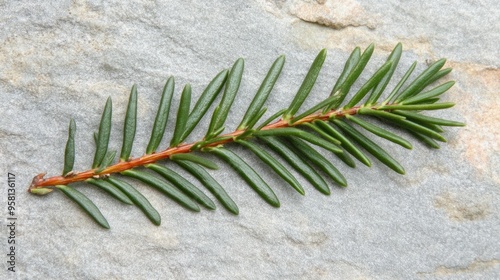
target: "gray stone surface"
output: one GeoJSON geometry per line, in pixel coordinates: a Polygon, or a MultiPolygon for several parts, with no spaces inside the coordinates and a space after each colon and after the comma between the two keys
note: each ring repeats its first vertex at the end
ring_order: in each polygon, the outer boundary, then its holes
{"type": "MultiPolygon", "coordinates": [[[[499,206],[500,202],[500,113],[500,62],[498,48],[500,44],[500,7],[496,0],[474,1],[397,1],[393,0],[289,1],[284,0],[228,1],[95,1],[0,1],[0,144],[2,183],[1,275],[22,279],[493,279],[500,278],[499,206]],[[322,48],[328,48],[329,54],[320,78],[307,104],[312,104],[326,96],[350,51],[357,45],[364,47],[373,41],[377,46],[369,71],[373,72],[397,42],[402,42],[405,50],[397,76],[416,59],[419,71],[429,62],[446,56],[454,70],[448,79],[457,80],[456,85],[442,98],[458,103],[452,110],[434,114],[466,122],[468,127],[447,129],[448,143],[435,152],[414,141],[414,149],[409,152],[388,143],[381,142],[406,168],[407,174],[401,177],[380,164],[352,169],[339,165],[349,181],[348,189],[333,188],[331,196],[322,196],[303,180],[307,194],[300,196],[275,177],[245,151],[234,149],[247,158],[274,188],[282,203],[280,210],[269,207],[233,172],[226,167],[214,173],[240,207],[240,215],[235,217],[220,207],[217,211],[187,212],[159,193],[142,185],[136,184],[163,216],[159,228],[151,224],[137,208],[124,206],[93,188],[80,187],[99,206],[111,225],[112,230],[102,230],[59,192],[43,197],[30,196],[25,190],[34,175],[43,171],[55,176],[61,169],[68,122],[72,116],[78,125],[76,170],[83,170],[91,164],[93,149],[92,132],[96,130],[105,99],[110,95],[114,102],[113,148],[120,149],[122,125],[129,89],[135,82],[139,89],[139,125],[133,156],[140,156],[147,143],[160,93],[167,76],[175,75],[177,88],[173,104],[178,104],[182,84],[192,83],[194,97],[198,96],[211,77],[240,57],[246,58],[244,79],[228,127],[234,127],[273,60],[280,54],[287,54],[287,63],[274,93],[268,103],[270,113],[287,106],[316,53],[322,48]],[[6,272],[7,235],[5,214],[7,205],[6,172],[16,173],[17,179],[16,274],[6,272]]],[[[202,136],[203,130],[197,130],[191,139],[202,136]]]]}

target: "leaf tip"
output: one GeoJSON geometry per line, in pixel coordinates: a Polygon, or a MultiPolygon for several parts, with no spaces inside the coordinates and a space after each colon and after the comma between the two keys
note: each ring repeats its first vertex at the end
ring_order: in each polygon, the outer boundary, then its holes
{"type": "Polygon", "coordinates": [[[233,68],[232,66],[231,71],[235,70],[233,69],[238,69],[240,72],[244,66],[244,59],[240,57],[240,58],[237,59],[233,65],[233,68]]]}
{"type": "Polygon", "coordinates": [[[322,50],[320,51],[318,56],[325,57],[326,57],[327,53],[327,49],[326,48],[322,48],[324,49],[320,49],[322,50]]]}

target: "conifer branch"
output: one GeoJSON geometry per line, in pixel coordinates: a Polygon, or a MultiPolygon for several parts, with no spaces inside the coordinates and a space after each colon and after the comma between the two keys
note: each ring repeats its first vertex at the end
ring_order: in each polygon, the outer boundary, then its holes
{"type": "Polygon", "coordinates": [[[421,114],[426,111],[447,109],[455,105],[450,102],[439,103],[440,96],[452,87],[454,82],[450,81],[427,90],[430,85],[449,73],[451,69],[443,69],[445,59],[438,60],[406,85],[416,66],[414,62],[383,102],[379,101],[395,72],[402,54],[402,46],[398,43],[385,62],[349,99],[349,92],[368,64],[374,49],[373,43],[362,52],[359,47],[354,49],[346,63],[329,96],[306,110],[300,110],[315,84],[326,58],[326,49],[321,50],[312,64],[295,96],[287,108],[280,110],[264,121],[260,120],[267,110],[264,105],[280,75],[285,63],[285,56],[278,57],[271,67],[236,130],[224,134],[226,121],[239,89],[244,69],[244,59],[238,59],[230,69],[221,71],[209,84],[191,110],[191,88],[188,83],[183,90],[169,147],[157,152],[165,132],[175,88],[174,78],[170,77],[165,84],[149,143],[143,156],[130,158],[137,125],[137,86],[132,87],[124,123],[123,142],[118,162],[114,162],[117,151],[108,150],[112,121],[112,101],[108,97],[101,119],[98,133],[94,133],[96,148],[92,168],[81,172],[74,172],[76,129],[76,122],[71,118],[62,175],[45,178],[44,172],[34,177],[28,191],[38,195],[45,195],[55,190],[59,190],[76,203],[103,228],[110,228],[108,223],[96,205],[81,192],[69,185],[78,182],[103,189],[107,194],[123,203],[137,205],[156,226],[161,222],[160,215],[143,195],[127,182],[131,178],[157,189],[186,209],[196,212],[200,211],[200,205],[212,211],[217,205],[202,191],[176,171],[162,165],[166,159],[190,173],[231,213],[238,214],[239,208],[220,184],[204,169],[217,169],[219,165],[202,156],[206,153],[214,154],[238,173],[259,196],[272,206],[279,207],[280,203],[278,197],[265,181],[245,160],[229,149],[233,145],[239,145],[249,150],[302,196],[306,191],[282,162],[286,162],[323,194],[330,194],[329,179],[342,187],[347,186],[347,180],[332,161],[316,150],[314,146],[332,153],[348,166],[355,167],[356,160],[368,166],[372,165],[371,156],[399,174],[404,174],[405,170],[400,163],[375,142],[379,140],[387,140],[409,149],[413,147],[410,141],[370,121],[376,119],[408,131],[418,139],[432,148],[439,148],[437,141],[445,142],[442,126],[464,126],[460,122],[443,119],[421,114]],[[203,117],[211,119],[210,124],[202,139],[191,143],[183,143],[203,117]],[[222,91],[220,102],[214,109],[210,118],[207,113],[222,91]],[[279,156],[270,155],[269,150],[279,156]]]}

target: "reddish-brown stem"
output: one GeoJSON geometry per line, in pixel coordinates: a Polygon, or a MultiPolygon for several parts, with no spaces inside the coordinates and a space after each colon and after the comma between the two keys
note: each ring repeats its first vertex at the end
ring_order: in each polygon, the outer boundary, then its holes
{"type": "MultiPolygon", "coordinates": [[[[113,173],[119,173],[126,170],[141,166],[161,160],[169,158],[171,155],[191,152],[191,148],[198,143],[184,144],[176,147],[172,147],[157,153],[144,155],[138,158],[133,158],[127,161],[121,161],[104,169],[100,172],[96,173],[97,168],[81,172],[69,174],[65,176],[56,176],[44,179],[44,173],[35,176],[28,190],[30,193],[33,189],[40,188],[51,187],[57,185],[65,185],[76,182],[83,181],[90,178],[98,176],[106,176],[113,173]]],[[[315,120],[327,120],[334,117],[338,118],[347,115],[352,115],[356,114],[360,107],[356,106],[345,110],[333,110],[325,114],[319,113],[314,113],[292,123],[287,120],[281,119],[265,126],[260,130],[266,130],[297,126],[304,123],[309,123],[315,120]]],[[[213,147],[233,142],[236,137],[244,133],[246,130],[237,130],[230,133],[218,136],[222,140],[212,142],[202,147],[213,147]]],[[[376,109],[376,106],[371,106],[372,109],[376,109]]]]}

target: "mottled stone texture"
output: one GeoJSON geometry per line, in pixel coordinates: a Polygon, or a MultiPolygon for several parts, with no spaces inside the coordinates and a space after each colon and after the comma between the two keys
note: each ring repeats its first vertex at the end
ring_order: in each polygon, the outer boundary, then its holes
{"type": "MultiPolygon", "coordinates": [[[[17,174],[17,274],[6,273],[6,259],[1,257],[2,275],[24,279],[433,279],[500,279],[499,207],[500,203],[500,89],[499,51],[500,41],[500,8],[497,0],[471,1],[322,0],[190,1],[53,1],[0,1],[0,145],[2,180],[2,213],[6,208],[5,178],[8,171],[17,174]],[[300,178],[306,189],[306,197],[299,196],[246,151],[234,148],[256,168],[275,190],[283,205],[279,210],[268,207],[227,165],[212,173],[240,206],[240,215],[235,217],[219,206],[217,211],[187,212],[159,193],[141,184],[136,184],[163,216],[159,228],[151,224],[137,208],[125,206],[92,188],[80,187],[101,209],[113,228],[107,231],[98,227],[74,204],[57,191],[43,198],[30,195],[25,191],[33,175],[43,171],[51,175],[61,172],[68,122],[71,117],[77,121],[77,171],[91,165],[93,149],[92,133],[96,131],[101,111],[108,95],[114,100],[114,123],[111,142],[112,149],[120,149],[122,126],[129,89],[136,82],[139,90],[138,132],[132,155],[141,156],[147,144],[160,92],[167,77],[174,74],[177,86],[173,104],[178,104],[182,85],[191,82],[194,97],[198,97],[206,84],[219,70],[229,67],[238,56],[246,59],[244,79],[227,127],[234,128],[272,62],[280,54],[288,55],[284,71],[268,104],[268,115],[288,105],[315,55],[322,48],[328,48],[329,54],[320,78],[306,105],[310,105],[326,96],[350,51],[356,46],[366,47],[372,41],[378,46],[366,72],[373,73],[397,42],[403,42],[405,51],[396,74],[399,78],[415,59],[419,62],[417,70],[442,57],[448,58],[447,66],[455,68],[450,76],[457,84],[442,98],[458,103],[453,109],[432,114],[466,122],[466,128],[450,128],[445,132],[448,142],[439,150],[431,150],[413,140],[414,150],[408,151],[384,141],[378,141],[406,166],[407,174],[401,177],[380,164],[349,169],[331,157],[350,182],[347,190],[334,187],[331,196],[323,196],[300,178]]],[[[6,237],[1,237],[0,256],[7,253],[6,237]]],[[[206,119],[190,140],[202,137],[206,119]]],[[[7,236],[6,219],[1,219],[2,236],[7,236]]],[[[175,123],[171,117],[169,136],[175,123]]],[[[368,78],[366,73],[356,86],[368,78]]]]}

